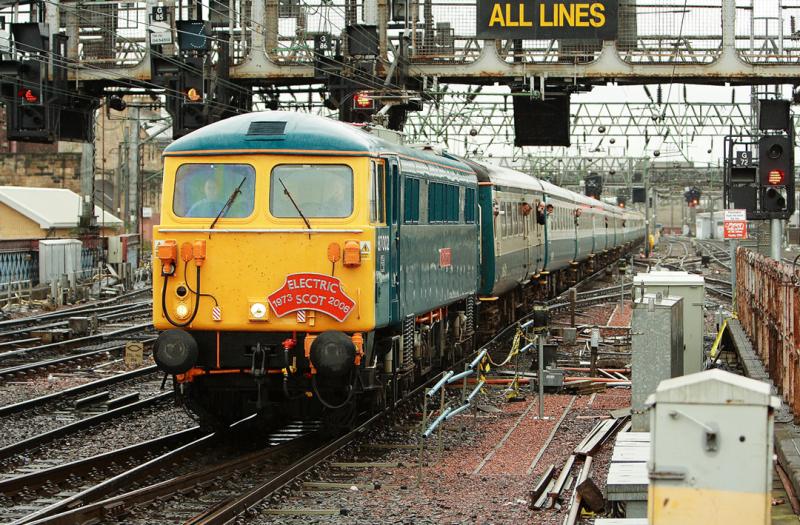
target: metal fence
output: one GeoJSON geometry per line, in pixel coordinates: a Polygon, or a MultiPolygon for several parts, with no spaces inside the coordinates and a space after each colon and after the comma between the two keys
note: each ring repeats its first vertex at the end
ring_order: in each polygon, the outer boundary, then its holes
{"type": "Polygon", "coordinates": [[[741,247],[737,253],[737,307],[739,319],[755,350],[763,362],[770,376],[794,414],[800,414],[800,288],[798,281],[798,272],[789,264],[780,262],[741,247]]]}
{"type": "Polygon", "coordinates": [[[800,34],[797,27],[797,22],[800,17],[800,4],[793,0],[787,0],[783,2],[772,2],[749,0],[736,0],[736,47],[742,59],[750,63],[800,63],[800,34]]]}
{"type": "MultiPolygon", "coordinates": [[[[10,240],[0,241],[0,286],[13,282],[22,281],[29,281],[34,285],[39,284],[39,248],[38,239],[31,240],[10,240]]],[[[82,243],[81,256],[81,269],[76,278],[80,279],[89,278],[93,272],[103,260],[106,247],[106,238],[83,238],[82,243]]],[[[138,254],[138,241],[129,242],[129,258],[131,253],[138,254]]]]}
{"type": "Polygon", "coordinates": [[[7,251],[0,251],[0,285],[6,283],[27,280],[38,282],[38,251],[29,250],[7,251]]]}

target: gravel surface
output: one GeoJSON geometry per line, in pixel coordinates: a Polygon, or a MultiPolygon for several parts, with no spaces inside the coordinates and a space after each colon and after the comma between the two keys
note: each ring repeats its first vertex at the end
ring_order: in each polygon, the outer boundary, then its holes
{"type": "Polygon", "coordinates": [[[142,400],[160,393],[161,381],[154,373],[148,376],[128,381],[122,384],[110,385],[93,392],[82,393],[53,404],[44,405],[33,411],[25,411],[18,414],[13,414],[3,418],[3,423],[9,430],[0,435],[0,447],[9,445],[13,443],[33,436],[106,411],[102,405],[95,405],[79,410],[73,409],[73,404],[76,399],[88,396],[101,391],[108,391],[110,400],[120,396],[138,392],[142,400]]]}
{"type": "MultiPolygon", "coordinates": [[[[53,372],[32,376],[23,380],[5,381],[0,389],[0,406],[3,406],[50,394],[131,370],[134,368],[127,368],[121,358],[114,357],[117,353],[108,356],[111,360],[97,364],[106,366],[84,365],[75,365],[74,371],[53,372]]],[[[152,360],[148,355],[144,355],[142,367],[152,365],[152,360]]]]}
{"type": "Polygon", "coordinates": [[[629,327],[630,325],[632,314],[632,304],[629,302],[625,302],[621,309],[618,304],[615,308],[608,322],[609,327],[610,326],[629,327]]]}
{"type": "MultiPolygon", "coordinates": [[[[29,463],[46,461],[52,465],[69,462],[127,446],[151,439],[194,426],[194,421],[180,408],[174,406],[171,401],[167,402],[132,413],[119,418],[47,443],[35,450],[28,451],[0,463],[0,475],[9,474],[29,463]]],[[[7,434],[11,430],[29,431],[26,429],[11,429],[5,424],[7,434]]]]}
{"type": "MultiPolygon", "coordinates": [[[[514,523],[561,523],[567,509],[536,512],[528,509],[528,495],[539,475],[551,462],[561,466],[573,449],[600,419],[577,419],[577,416],[607,415],[606,406],[618,408],[629,402],[629,396],[608,392],[597,395],[590,408],[588,396],[578,398],[532,475],[527,475],[527,469],[570,400],[570,396],[554,395],[546,397],[546,415],[552,419],[538,421],[536,401],[530,396],[524,403],[500,403],[501,414],[480,417],[476,422],[472,416],[460,416],[449,422],[443,434],[444,449],[441,455],[437,451],[435,438],[431,440],[421,483],[417,485],[417,450],[396,449],[377,455],[365,446],[338,457],[336,461],[364,461],[403,462],[403,466],[396,468],[368,468],[341,470],[329,466],[319,468],[305,479],[343,482],[352,485],[350,489],[329,491],[309,490],[298,484],[257,507],[262,509],[327,509],[337,513],[333,516],[303,516],[255,514],[247,523],[276,523],[289,524],[312,523],[406,523],[410,524],[475,523],[509,524],[514,523]],[[478,474],[473,473],[518,420],[518,424],[504,443],[486,463],[478,474]],[[377,485],[374,491],[357,485],[367,483],[377,485]]],[[[606,468],[602,464],[610,459],[610,451],[606,456],[598,454],[592,476],[600,485],[605,486],[606,468]]],[[[375,435],[380,443],[397,441],[398,432],[375,435]]],[[[493,389],[490,396],[496,402],[500,400],[499,389],[493,389]]],[[[564,499],[568,500],[571,493],[565,492],[564,499]]],[[[411,436],[407,434],[405,443],[411,441],[411,436]]]]}

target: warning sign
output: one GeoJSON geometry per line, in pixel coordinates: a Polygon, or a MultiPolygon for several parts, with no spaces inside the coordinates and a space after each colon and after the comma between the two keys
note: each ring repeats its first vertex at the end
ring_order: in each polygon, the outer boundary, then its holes
{"type": "Polygon", "coordinates": [[[127,342],[124,351],[124,361],[126,368],[137,368],[141,366],[143,362],[143,344],[140,342],[127,342]]]}
{"type": "Polygon", "coordinates": [[[735,209],[733,210],[724,210],[724,219],[723,228],[724,238],[727,239],[742,240],[747,239],[747,225],[746,210],[742,209],[735,209]]]}
{"type": "Polygon", "coordinates": [[[582,39],[611,40],[616,39],[618,32],[619,0],[478,0],[477,23],[477,38],[484,39],[582,39]]]}

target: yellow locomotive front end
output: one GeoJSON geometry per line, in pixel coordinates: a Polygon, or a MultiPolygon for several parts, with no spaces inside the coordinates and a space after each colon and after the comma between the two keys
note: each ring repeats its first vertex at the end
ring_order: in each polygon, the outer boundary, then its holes
{"type": "Polygon", "coordinates": [[[160,369],[174,375],[176,390],[192,411],[211,423],[229,423],[256,411],[300,415],[315,405],[309,400],[328,397],[331,405],[338,404],[352,387],[364,350],[365,335],[375,328],[375,241],[382,219],[383,160],[366,155],[288,151],[169,151],[165,157],[161,224],[154,227],[153,323],[161,332],[153,354],[160,369]]]}

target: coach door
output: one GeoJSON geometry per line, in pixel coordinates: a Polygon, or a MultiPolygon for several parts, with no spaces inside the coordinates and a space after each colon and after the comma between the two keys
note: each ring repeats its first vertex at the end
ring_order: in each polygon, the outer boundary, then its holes
{"type": "Polygon", "coordinates": [[[387,223],[389,228],[389,259],[388,263],[390,286],[390,318],[392,322],[397,322],[401,319],[399,295],[399,279],[400,260],[399,256],[400,236],[400,207],[401,181],[398,158],[389,156],[386,160],[387,164],[387,198],[389,210],[387,223]]]}

